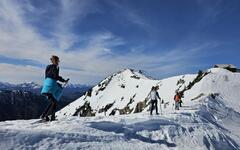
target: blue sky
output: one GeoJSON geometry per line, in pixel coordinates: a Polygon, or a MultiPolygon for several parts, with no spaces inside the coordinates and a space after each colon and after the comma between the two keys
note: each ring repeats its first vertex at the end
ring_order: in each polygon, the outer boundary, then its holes
{"type": "Polygon", "coordinates": [[[240,66],[240,62],[238,58],[240,54],[240,0],[234,0],[152,0],[150,1],[144,0],[48,0],[44,1],[40,0],[1,0],[0,5],[0,81],[6,82],[19,83],[29,81],[33,81],[41,83],[44,77],[44,70],[46,65],[50,63],[49,59],[52,54],[59,55],[61,62],[61,75],[71,78],[72,83],[94,84],[106,76],[123,68],[131,68],[144,70],[148,74],[156,78],[162,78],[189,73],[195,73],[200,69],[206,69],[218,63],[229,63],[240,66]]]}

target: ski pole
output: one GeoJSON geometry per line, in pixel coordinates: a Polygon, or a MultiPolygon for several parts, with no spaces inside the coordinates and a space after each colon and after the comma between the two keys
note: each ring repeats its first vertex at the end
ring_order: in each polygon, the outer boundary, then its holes
{"type": "Polygon", "coordinates": [[[172,111],[174,111],[174,103],[172,103],[172,111]]]}
{"type": "Polygon", "coordinates": [[[161,103],[162,103],[160,98],[160,108],[161,114],[162,116],[162,112],[161,103]]]}
{"type": "Polygon", "coordinates": [[[69,83],[67,82],[71,79],[68,78],[66,81],[66,83],[64,83],[63,87],[67,87],[65,86],[69,83]]]}

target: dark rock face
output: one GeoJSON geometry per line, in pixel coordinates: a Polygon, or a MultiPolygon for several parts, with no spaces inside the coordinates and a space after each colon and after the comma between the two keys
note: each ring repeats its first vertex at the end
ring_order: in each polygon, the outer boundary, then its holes
{"type": "Polygon", "coordinates": [[[221,68],[225,69],[234,73],[239,71],[239,69],[235,66],[231,64],[218,64],[213,66],[215,67],[213,68],[221,68]]]}
{"type": "Polygon", "coordinates": [[[132,75],[131,78],[138,79],[139,79],[141,78],[135,75],[132,75]]]}
{"type": "Polygon", "coordinates": [[[113,106],[115,102],[108,104],[103,108],[99,109],[99,113],[106,112],[113,106]]]}
{"type": "Polygon", "coordinates": [[[119,113],[120,115],[125,114],[130,114],[134,109],[133,107],[132,109],[128,106],[124,107],[123,109],[119,109],[119,113]]]}
{"type": "Polygon", "coordinates": [[[86,96],[87,96],[91,97],[92,95],[92,89],[91,89],[86,92],[86,96]]]}
{"type": "Polygon", "coordinates": [[[149,104],[148,99],[145,99],[145,100],[138,103],[137,103],[136,107],[134,111],[134,113],[138,113],[143,111],[145,108],[149,106],[149,104]]]}
{"type": "Polygon", "coordinates": [[[86,101],[83,106],[79,107],[73,115],[74,116],[86,117],[89,116],[95,116],[95,114],[92,109],[89,102],[87,101],[86,101]]]}
{"type": "Polygon", "coordinates": [[[189,83],[187,87],[186,87],[181,91],[177,91],[183,96],[184,96],[184,92],[191,89],[195,84],[202,80],[205,76],[209,74],[211,72],[204,72],[200,70],[199,71],[197,77],[191,82],[189,83]]]}
{"type": "Polygon", "coordinates": [[[184,84],[185,82],[185,80],[181,79],[179,79],[177,83],[177,85],[184,84]]]}
{"type": "Polygon", "coordinates": [[[130,106],[128,106],[134,102],[134,98],[136,97],[136,92],[130,99],[126,106],[125,107],[121,109],[117,108],[114,108],[110,114],[108,115],[115,115],[117,111],[118,111],[120,115],[124,114],[128,114],[133,113],[131,112],[135,109],[134,108],[130,108],[130,106]]]}
{"type": "Polygon", "coordinates": [[[113,76],[115,75],[113,75],[111,76],[107,78],[106,78],[98,84],[99,89],[97,90],[95,95],[98,95],[98,93],[105,90],[105,89],[111,81],[113,76]]]}

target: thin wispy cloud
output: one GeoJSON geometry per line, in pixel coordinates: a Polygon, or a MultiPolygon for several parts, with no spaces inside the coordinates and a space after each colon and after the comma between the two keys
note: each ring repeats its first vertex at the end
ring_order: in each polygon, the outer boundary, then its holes
{"type": "Polygon", "coordinates": [[[20,2],[16,0],[2,0],[0,3],[0,57],[0,69],[5,71],[0,74],[1,81],[16,82],[34,81],[41,83],[43,78],[45,66],[51,61],[49,59],[52,54],[58,55],[61,60],[61,74],[71,78],[72,83],[83,83],[92,84],[97,82],[106,76],[123,68],[133,68],[145,70],[158,77],[176,74],[184,70],[188,71],[197,62],[197,58],[205,57],[206,52],[201,52],[206,49],[210,49],[219,46],[218,42],[196,40],[194,44],[189,42],[193,36],[183,37],[182,42],[177,41],[175,46],[165,47],[161,44],[160,39],[162,39],[161,35],[157,35],[156,26],[147,21],[145,16],[141,16],[138,11],[130,7],[126,7],[121,3],[109,1],[101,1],[95,0],[91,1],[87,0],[79,1],[70,0],[50,1],[39,4],[35,1],[27,0],[20,2]],[[155,34],[156,39],[147,39],[143,37],[136,36],[136,39],[128,37],[135,37],[132,33],[136,33],[134,26],[141,29],[149,34],[155,34]],[[120,21],[115,19],[118,15],[123,16],[120,21]],[[15,70],[20,71],[20,76],[14,74],[15,70]],[[109,14],[109,9],[116,12],[116,14],[109,14]],[[122,22],[129,25],[121,27],[122,22]],[[159,43],[152,46],[148,43],[159,43]],[[103,4],[108,3],[109,8],[103,4]],[[122,30],[129,27],[129,30],[122,30]]]}
{"type": "Polygon", "coordinates": [[[142,16],[140,15],[136,9],[130,8],[123,5],[122,6],[122,2],[118,1],[108,1],[111,6],[115,8],[118,13],[114,14],[117,16],[121,16],[121,18],[124,18],[130,23],[137,25],[137,27],[140,27],[143,31],[144,32],[153,32],[155,30],[153,26],[142,16]]]}

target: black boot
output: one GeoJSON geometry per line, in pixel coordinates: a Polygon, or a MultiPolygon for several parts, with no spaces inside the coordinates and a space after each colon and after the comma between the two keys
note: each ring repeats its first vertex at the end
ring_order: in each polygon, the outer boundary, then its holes
{"type": "Polygon", "coordinates": [[[51,121],[55,120],[55,115],[56,107],[57,103],[53,96],[50,94],[48,94],[47,97],[50,102],[51,100],[51,104],[49,104],[49,105],[42,115],[41,114],[40,118],[47,121],[51,120],[51,121]],[[47,117],[51,115],[51,118],[47,117]]]}
{"type": "Polygon", "coordinates": [[[51,120],[49,121],[53,121],[56,120],[55,114],[52,114],[51,116],[51,120]]]}
{"type": "Polygon", "coordinates": [[[47,116],[41,115],[40,118],[42,120],[49,121],[49,117],[47,116]]]}
{"type": "Polygon", "coordinates": [[[51,117],[50,121],[54,121],[56,119],[55,115],[57,104],[56,100],[53,98],[52,101],[52,106],[50,110],[50,113],[51,117]]]}

